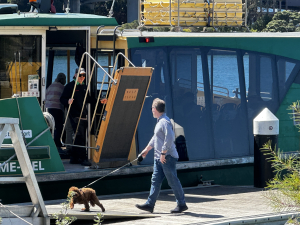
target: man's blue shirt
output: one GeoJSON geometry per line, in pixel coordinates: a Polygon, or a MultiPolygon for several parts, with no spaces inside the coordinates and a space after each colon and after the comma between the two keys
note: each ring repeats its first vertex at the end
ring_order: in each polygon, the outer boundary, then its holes
{"type": "Polygon", "coordinates": [[[154,158],[156,159],[160,159],[161,153],[163,151],[167,151],[166,155],[170,155],[175,158],[179,158],[174,142],[175,140],[175,136],[170,119],[167,117],[165,113],[164,113],[157,119],[157,123],[154,130],[154,134],[150,141],[148,145],[154,148],[154,158]]]}

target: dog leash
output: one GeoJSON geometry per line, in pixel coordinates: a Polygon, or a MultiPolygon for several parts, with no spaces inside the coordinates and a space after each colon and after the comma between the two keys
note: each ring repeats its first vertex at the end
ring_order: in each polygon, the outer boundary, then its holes
{"type": "Polygon", "coordinates": [[[87,185],[81,188],[81,189],[84,188],[85,188],[104,178],[110,175],[111,174],[115,173],[116,172],[126,166],[136,161],[140,162],[144,160],[143,159],[142,155],[139,155],[136,159],[130,162],[115,170],[114,170],[106,175],[101,177],[87,185]]]}

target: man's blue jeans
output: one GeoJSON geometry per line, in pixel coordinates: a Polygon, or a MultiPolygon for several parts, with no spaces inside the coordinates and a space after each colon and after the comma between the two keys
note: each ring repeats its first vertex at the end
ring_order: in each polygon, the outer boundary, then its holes
{"type": "Polygon", "coordinates": [[[154,160],[153,175],[152,173],[151,186],[150,193],[148,199],[146,203],[147,204],[153,208],[159,195],[161,189],[161,185],[165,177],[167,180],[169,185],[172,189],[176,199],[177,205],[182,206],[183,206],[187,203],[185,203],[184,193],[180,182],[177,176],[176,165],[177,159],[167,154],[166,159],[166,163],[163,164],[157,159],[154,160]]]}

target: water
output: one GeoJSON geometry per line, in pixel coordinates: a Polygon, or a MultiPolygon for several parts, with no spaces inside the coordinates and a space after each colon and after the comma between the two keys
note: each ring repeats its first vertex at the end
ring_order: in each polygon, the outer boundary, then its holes
{"type": "MultiPolygon", "coordinates": [[[[53,83],[59,73],[65,73],[63,74],[67,75],[67,56],[55,56],[54,61],[53,74],[52,81],[53,83]]],[[[70,56],[70,81],[72,80],[75,73],[76,68],[78,68],[78,67],[75,61],[75,57],[74,56],[70,56]]],[[[105,56],[99,56],[98,59],[98,63],[102,66],[107,66],[108,62],[107,57],[105,56]]],[[[104,73],[102,69],[98,68],[98,72],[97,70],[98,76],[98,81],[102,81],[104,73]]],[[[47,71],[48,61],[48,56],[46,59],[46,69],[47,71]]],[[[99,90],[100,88],[101,84],[97,84],[99,90]]],[[[107,76],[106,77],[105,81],[108,81],[107,76]]],[[[103,89],[107,88],[108,87],[104,86],[103,89]]],[[[105,69],[107,71],[108,71],[106,67],[105,69]]]]}
{"type": "MultiPolygon", "coordinates": [[[[237,59],[236,55],[214,55],[213,60],[213,85],[223,87],[229,90],[229,96],[232,97],[235,95],[232,91],[239,87],[238,68],[237,63],[237,59]]],[[[55,56],[54,63],[52,83],[56,78],[58,73],[62,73],[67,74],[67,56],[55,56]]],[[[201,57],[199,54],[197,57],[197,82],[202,83],[203,88],[203,81],[202,66],[201,57]]],[[[245,78],[246,86],[246,90],[248,90],[249,84],[249,56],[245,54],[244,59],[245,78]]],[[[72,80],[75,70],[78,66],[75,62],[74,56],[70,56],[70,80],[72,80]]],[[[102,66],[107,66],[108,60],[106,56],[98,56],[98,63],[102,66]]],[[[98,70],[98,81],[102,81],[104,73],[99,67],[98,70]]],[[[211,58],[212,57],[208,56],[209,72],[211,81],[211,58]]],[[[188,73],[181,63],[181,68],[177,69],[182,69],[184,73],[188,73]]],[[[100,89],[100,83],[96,86],[100,89]]],[[[104,90],[108,87],[104,86],[103,88],[104,90]]],[[[105,81],[108,80],[106,75],[105,81]]],[[[108,72],[107,68],[104,69],[108,72]]],[[[45,61],[48,62],[48,60],[45,61]]],[[[46,66],[47,69],[47,63],[46,66]]],[[[198,85],[201,86],[201,84],[198,85]]]]}

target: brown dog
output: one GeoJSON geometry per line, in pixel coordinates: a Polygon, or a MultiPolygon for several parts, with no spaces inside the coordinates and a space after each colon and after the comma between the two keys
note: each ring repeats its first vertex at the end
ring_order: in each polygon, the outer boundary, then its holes
{"type": "Polygon", "coordinates": [[[70,204],[70,208],[72,209],[74,208],[74,204],[84,204],[86,208],[82,208],[82,211],[89,211],[90,207],[89,206],[89,201],[92,207],[96,206],[95,205],[95,204],[99,206],[104,213],[105,209],[101,203],[99,201],[96,195],[96,191],[90,188],[86,188],[78,189],[78,188],[73,186],[69,190],[68,196],[71,192],[75,192],[75,193],[71,199],[70,204]]]}

